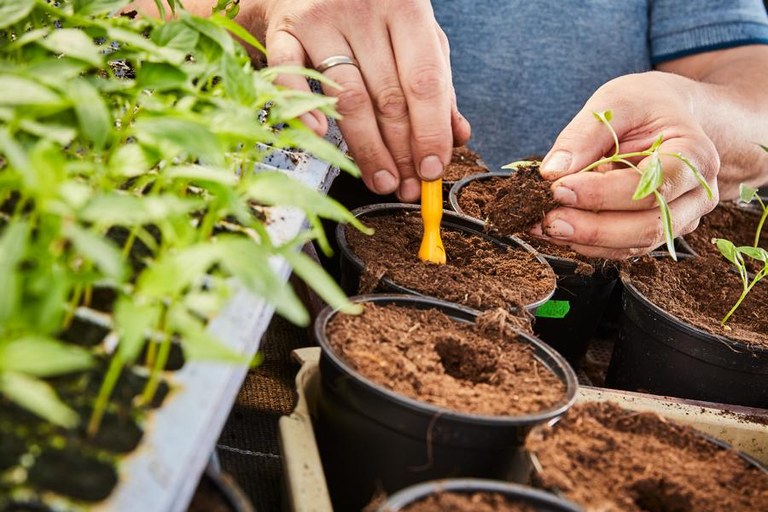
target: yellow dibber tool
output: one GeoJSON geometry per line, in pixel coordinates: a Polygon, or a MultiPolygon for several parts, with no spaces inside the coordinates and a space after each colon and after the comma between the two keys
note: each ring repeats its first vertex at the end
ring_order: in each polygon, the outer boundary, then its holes
{"type": "Polygon", "coordinates": [[[421,260],[438,264],[446,264],[446,256],[444,246],[440,236],[440,227],[442,216],[443,197],[442,194],[442,179],[438,179],[433,181],[422,181],[421,186],[421,214],[424,226],[424,233],[419,252],[419,256],[421,260]]]}

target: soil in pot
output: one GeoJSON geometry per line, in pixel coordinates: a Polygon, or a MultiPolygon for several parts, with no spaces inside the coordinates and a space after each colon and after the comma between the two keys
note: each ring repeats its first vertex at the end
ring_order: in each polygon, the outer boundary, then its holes
{"type": "Polygon", "coordinates": [[[768,472],[732,449],[721,446],[689,427],[675,424],[655,414],[627,411],[614,404],[593,402],[574,406],[556,425],[534,429],[525,445],[535,456],[539,465],[535,480],[543,487],[561,492],[569,499],[591,510],[611,510],[631,512],[698,511],[750,511],[763,509],[768,501],[768,472]]]}
{"type": "Polygon", "coordinates": [[[422,294],[461,304],[479,310],[498,308],[522,307],[546,300],[555,289],[555,274],[549,266],[532,252],[520,246],[509,245],[483,235],[479,226],[474,233],[463,232],[455,228],[446,228],[445,214],[442,235],[448,261],[444,266],[423,262],[417,256],[424,228],[418,209],[392,209],[387,215],[364,216],[362,220],[376,231],[372,236],[367,236],[352,228],[345,228],[346,240],[352,253],[362,260],[365,270],[360,279],[359,292],[366,293],[376,289],[382,279],[387,279],[406,289],[422,294]]]}
{"type": "Polygon", "coordinates": [[[448,492],[443,492],[431,495],[424,499],[399,510],[403,512],[508,512],[536,512],[537,509],[530,505],[509,498],[501,493],[481,492],[470,493],[448,492]]]}
{"type": "Polygon", "coordinates": [[[485,173],[489,171],[486,165],[478,154],[466,146],[460,146],[453,149],[451,162],[445,166],[445,172],[443,178],[443,182],[454,182],[471,175],[485,173]]]}
{"type": "Polygon", "coordinates": [[[337,315],[328,323],[327,334],[330,346],[361,375],[397,393],[442,407],[467,413],[493,416],[502,415],[528,414],[551,408],[564,400],[565,385],[533,356],[533,347],[501,334],[493,323],[493,313],[477,324],[467,324],[454,321],[438,310],[421,310],[392,305],[380,306],[368,302],[360,316],[337,315]]]}

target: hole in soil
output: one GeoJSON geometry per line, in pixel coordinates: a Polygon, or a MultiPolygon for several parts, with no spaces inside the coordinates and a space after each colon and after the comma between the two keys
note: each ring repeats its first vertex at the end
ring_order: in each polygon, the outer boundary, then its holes
{"type": "Polygon", "coordinates": [[[478,383],[490,381],[497,369],[499,354],[491,344],[471,344],[466,340],[453,334],[444,334],[439,336],[435,344],[435,349],[447,374],[455,378],[478,383]]]}
{"type": "Polygon", "coordinates": [[[650,478],[636,481],[630,488],[635,503],[641,510],[649,512],[684,512],[692,510],[693,506],[691,500],[691,492],[679,484],[674,482],[670,482],[661,478],[650,478]]]}

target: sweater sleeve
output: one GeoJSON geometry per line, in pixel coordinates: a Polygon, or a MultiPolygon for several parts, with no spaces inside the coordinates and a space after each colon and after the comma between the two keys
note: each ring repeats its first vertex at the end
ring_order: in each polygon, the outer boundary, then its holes
{"type": "Polygon", "coordinates": [[[702,52],[751,44],[768,44],[768,16],[763,2],[759,0],[668,0],[651,0],[650,23],[650,39],[651,61],[654,64],[702,52]]]}

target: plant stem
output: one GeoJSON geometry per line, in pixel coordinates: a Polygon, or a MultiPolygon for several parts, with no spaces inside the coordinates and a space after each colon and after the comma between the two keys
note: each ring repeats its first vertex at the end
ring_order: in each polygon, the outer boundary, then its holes
{"type": "Polygon", "coordinates": [[[594,169],[604,164],[617,162],[623,159],[641,156],[648,156],[652,153],[646,150],[646,151],[635,152],[622,154],[616,154],[609,157],[605,157],[596,161],[577,172],[586,172],[594,169]]]}
{"type": "Polygon", "coordinates": [[[743,288],[743,291],[739,298],[733,307],[732,307],[721,321],[721,325],[724,326],[728,320],[732,315],[738,308],[744,299],[755,285],[766,275],[765,268],[755,275],[755,277],[749,285],[743,288]]]}
{"type": "MultiPolygon", "coordinates": [[[[140,400],[140,405],[146,405],[150,404],[156,393],[160,380],[160,375],[168,360],[171,346],[171,337],[170,333],[166,333],[161,343],[158,354],[151,371],[150,377],[145,387],[140,400]]],[[[150,340],[150,345],[156,344],[150,340]]]]}
{"type": "Polygon", "coordinates": [[[116,352],[110,361],[110,365],[102,383],[87,427],[87,435],[91,438],[97,434],[107,405],[122,370],[123,364],[123,359],[116,352]]]}
{"type": "MultiPolygon", "coordinates": [[[[768,215],[768,209],[763,205],[763,212],[757,227],[754,242],[753,247],[757,248],[759,244],[760,237],[762,230],[764,224],[768,215]]],[[[760,201],[760,202],[762,206],[762,201],[760,201]]]]}

